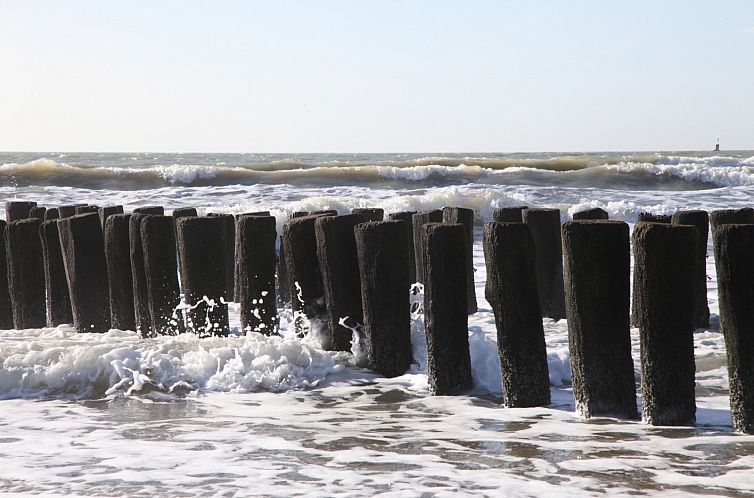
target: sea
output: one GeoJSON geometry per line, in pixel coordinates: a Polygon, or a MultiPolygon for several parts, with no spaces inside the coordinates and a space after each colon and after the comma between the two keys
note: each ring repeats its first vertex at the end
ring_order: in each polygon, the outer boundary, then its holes
{"type": "MultiPolygon", "coordinates": [[[[380,207],[390,212],[458,206],[474,209],[477,223],[474,244],[475,283],[479,312],[469,317],[468,330],[474,388],[460,396],[434,396],[428,391],[423,317],[413,312],[410,331],[415,362],[404,375],[389,379],[364,368],[358,339],[349,353],[322,350],[316,327],[303,339],[292,332],[290,309],[281,308],[281,335],[270,337],[240,331],[237,303],[230,305],[232,336],[205,339],[189,334],[144,339],[128,329],[101,334],[77,334],[70,325],[41,329],[0,331],[0,496],[422,496],[754,496],[754,437],[734,433],[731,428],[725,348],[719,329],[716,274],[710,245],[707,266],[711,329],[695,331],[697,424],[689,427],[654,427],[641,422],[598,417],[587,420],[575,412],[569,363],[567,321],[544,319],[552,402],[547,408],[504,408],[493,312],[484,297],[485,270],[480,230],[497,206],[559,207],[564,222],[579,210],[601,206],[612,218],[634,224],[640,212],[670,214],[677,210],[751,207],[754,190],[754,151],[664,151],[656,152],[567,153],[297,154],[0,153],[0,199],[26,199],[48,207],[73,203],[122,204],[127,211],[139,206],[196,207],[200,213],[268,210],[277,217],[278,230],[293,211],[334,209],[342,214],[358,207],[380,207]]],[[[638,329],[630,330],[637,388],[640,375],[638,329]]],[[[410,297],[419,304],[420,291],[410,297]]]]}

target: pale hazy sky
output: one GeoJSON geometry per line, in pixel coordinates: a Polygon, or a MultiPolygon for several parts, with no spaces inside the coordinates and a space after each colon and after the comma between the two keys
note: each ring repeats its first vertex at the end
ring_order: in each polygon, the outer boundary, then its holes
{"type": "Polygon", "coordinates": [[[46,1],[0,0],[0,150],[54,151],[357,152],[647,150],[709,149],[719,135],[723,148],[754,149],[754,1],[385,1],[46,1]]]}

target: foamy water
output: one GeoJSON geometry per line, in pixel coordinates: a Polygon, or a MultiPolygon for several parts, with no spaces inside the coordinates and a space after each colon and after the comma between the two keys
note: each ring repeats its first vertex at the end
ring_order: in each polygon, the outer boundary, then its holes
{"type": "MultiPolygon", "coordinates": [[[[426,352],[421,315],[412,316],[412,343],[416,364],[403,376],[388,380],[358,366],[353,354],[322,351],[315,335],[300,341],[289,332],[290,316],[284,311],[281,338],[238,334],[237,306],[231,305],[232,337],[200,339],[191,335],[143,339],[133,332],[112,330],[106,334],[75,334],[69,325],[51,329],[0,332],[0,494],[39,493],[50,495],[288,495],[401,496],[465,494],[547,496],[611,494],[747,496],[754,493],[754,437],[732,433],[723,340],[715,330],[695,333],[698,421],[696,427],[666,428],[606,418],[583,420],[573,411],[566,322],[544,320],[553,404],[547,408],[509,409],[500,406],[501,387],[494,318],[484,295],[485,268],[478,228],[474,247],[475,281],[480,311],[468,320],[474,384],[471,394],[453,397],[431,397],[427,389],[426,352]]],[[[237,212],[270,209],[280,222],[291,211],[381,206],[387,211],[420,210],[452,205],[474,208],[480,221],[490,220],[493,207],[523,204],[561,208],[564,217],[586,207],[603,207],[612,217],[633,223],[640,211],[670,213],[679,208],[749,207],[754,189],[750,182],[753,152],[725,155],[681,153],[518,157],[362,156],[220,157],[71,155],[0,155],[0,195],[36,200],[47,206],[77,202],[101,204],[195,206],[201,211],[237,212]],[[91,178],[66,169],[98,170],[91,178]],[[51,170],[52,179],[43,180],[37,169],[51,170]],[[132,170],[149,171],[134,181],[132,170]],[[270,174],[278,178],[248,180],[270,174]]],[[[718,313],[714,263],[708,250],[709,300],[714,319],[718,313]]],[[[632,328],[632,347],[637,383],[640,377],[638,331],[632,328]]]]}

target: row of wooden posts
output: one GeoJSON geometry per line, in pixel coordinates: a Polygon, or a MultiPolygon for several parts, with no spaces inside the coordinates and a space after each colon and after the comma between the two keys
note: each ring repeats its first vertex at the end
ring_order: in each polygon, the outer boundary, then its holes
{"type": "MultiPolygon", "coordinates": [[[[334,210],[294,213],[285,224],[277,252],[276,219],[267,212],[198,216],[195,208],[177,209],[165,217],[163,207],[143,207],[125,215],[122,208],[81,205],[46,209],[29,202],[7,201],[4,231],[8,286],[0,285],[0,328],[29,328],[73,322],[79,332],[103,332],[111,328],[135,330],[146,336],[187,331],[203,335],[228,334],[228,301],[239,301],[243,329],[272,335],[278,328],[278,305],[290,298],[298,331],[305,334],[308,321],[326,319],[325,349],[350,350],[353,329],[363,325],[369,367],[387,376],[403,375],[412,362],[408,289],[416,281],[424,284],[424,312],[430,387],[435,394],[454,394],[472,387],[467,315],[477,312],[472,255],[474,211],[455,207],[418,213],[392,213],[385,222],[382,208],[358,209],[340,217],[334,210]]],[[[542,317],[568,318],[570,359],[576,408],[585,416],[610,415],[632,419],[638,416],[630,336],[631,322],[640,329],[643,419],[654,425],[687,425],[695,422],[693,330],[709,326],[705,264],[708,231],[712,227],[718,276],[720,318],[728,355],[733,425],[739,431],[754,433],[754,257],[754,210],[680,211],[671,216],[641,214],[632,235],[635,264],[631,304],[629,226],[609,219],[603,209],[584,210],[562,225],[558,209],[532,209],[523,206],[496,209],[482,236],[488,276],[484,292],[495,313],[505,404],[514,408],[550,404],[550,390],[542,317]]]]}

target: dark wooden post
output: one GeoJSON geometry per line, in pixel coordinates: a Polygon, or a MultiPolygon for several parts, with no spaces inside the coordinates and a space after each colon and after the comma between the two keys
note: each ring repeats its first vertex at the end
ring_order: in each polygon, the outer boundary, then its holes
{"type": "MultiPolygon", "coordinates": [[[[337,216],[338,214],[337,210],[333,209],[329,209],[327,210],[323,210],[311,211],[306,214],[309,216],[318,215],[337,216]]],[[[293,213],[296,214],[298,213],[293,213]]]]}
{"type": "Polygon", "coordinates": [[[179,316],[180,294],[176,255],[175,223],[172,216],[149,216],[141,222],[141,234],[145,265],[149,312],[152,325],[151,330],[158,335],[175,335],[184,332],[183,317],[179,316]]]}
{"type": "Polygon", "coordinates": [[[617,416],[632,419],[638,418],[633,361],[631,355],[630,325],[629,321],[630,259],[629,229],[627,223],[604,220],[582,220],[565,223],[562,229],[564,256],[565,288],[571,370],[577,411],[587,418],[597,415],[617,416]]]}
{"type": "Polygon", "coordinates": [[[45,217],[46,209],[46,207],[38,206],[33,206],[29,211],[28,217],[31,218],[35,218],[41,221],[44,221],[45,217]]]}
{"type": "Polygon", "coordinates": [[[45,288],[43,268],[42,246],[39,233],[41,222],[34,218],[27,218],[7,223],[4,231],[8,272],[8,284],[11,300],[14,328],[18,329],[39,328],[46,326],[45,301],[45,288]]]}
{"type": "Polygon", "coordinates": [[[556,320],[565,318],[565,309],[562,256],[560,213],[559,209],[527,209],[523,211],[523,221],[529,225],[535,245],[535,260],[537,276],[537,284],[543,316],[556,320]]]}
{"type": "Polygon", "coordinates": [[[721,330],[725,338],[730,388],[730,401],[732,420],[734,430],[748,434],[754,434],[754,369],[751,362],[754,357],[754,283],[754,225],[722,224],[714,231],[714,250],[718,281],[721,330]]]}
{"type": "Polygon", "coordinates": [[[463,224],[428,223],[422,226],[423,238],[422,244],[425,281],[424,288],[424,314],[428,353],[428,373],[430,390],[437,395],[457,394],[472,387],[468,333],[466,287],[465,236],[463,224]]]}
{"type": "Polygon", "coordinates": [[[63,324],[69,324],[73,323],[72,311],[69,290],[66,276],[65,267],[58,226],[56,220],[51,220],[42,223],[40,230],[44,263],[44,272],[46,291],[46,302],[48,325],[53,327],[63,324]]]}
{"type": "Polygon", "coordinates": [[[105,222],[104,235],[106,259],[108,270],[109,296],[111,315],[111,327],[120,330],[136,330],[135,318],[132,268],[131,264],[129,227],[131,214],[115,214],[109,216],[105,222]]]}
{"type": "Polygon", "coordinates": [[[384,217],[384,209],[380,208],[356,208],[351,211],[352,214],[359,214],[363,216],[364,221],[383,221],[384,217]]]}
{"type": "Polygon", "coordinates": [[[534,243],[528,225],[519,222],[503,223],[492,222],[484,225],[483,242],[487,272],[486,298],[493,307],[497,332],[497,343],[501,366],[505,405],[511,407],[547,406],[550,402],[550,387],[546,348],[537,287],[534,253],[534,243]]]}
{"type": "Polygon", "coordinates": [[[225,260],[227,264],[225,269],[227,286],[225,298],[228,302],[236,301],[234,295],[235,289],[235,218],[232,214],[208,213],[207,216],[222,219],[223,228],[223,242],[226,252],[225,260]]]}
{"type": "Polygon", "coordinates": [[[466,238],[466,250],[465,254],[467,274],[467,302],[469,315],[476,313],[477,309],[476,295],[474,279],[473,251],[474,231],[474,212],[472,209],[453,207],[445,207],[443,210],[443,223],[453,224],[458,223],[463,225],[466,238]]]}
{"type": "MultiPolygon", "coordinates": [[[[8,284],[8,266],[6,254],[6,245],[4,240],[0,245],[0,330],[6,330],[14,328],[13,319],[13,311],[8,284]]],[[[0,220],[0,233],[5,234],[6,224],[5,220],[0,220]]]]}
{"type": "Polygon", "coordinates": [[[98,213],[100,208],[98,207],[100,206],[92,205],[85,205],[81,206],[77,206],[75,209],[75,215],[93,213],[98,213]]]}
{"type": "Polygon", "coordinates": [[[403,375],[411,364],[413,360],[410,336],[410,314],[408,292],[411,281],[409,277],[409,269],[414,263],[408,250],[409,242],[413,237],[407,221],[389,221],[358,224],[354,229],[358,258],[366,349],[370,368],[388,377],[403,375]]]}
{"type": "Polygon", "coordinates": [[[714,210],[709,213],[709,223],[713,233],[720,226],[726,224],[754,224],[754,208],[741,208],[739,209],[734,209],[714,210]]]}
{"type": "Polygon", "coordinates": [[[133,209],[132,214],[143,214],[160,215],[164,215],[164,208],[161,206],[144,206],[133,209]]]}
{"type": "Polygon", "coordinates": [[[235,251],[237,260],[238,299],[240,303],[240,310],[242,330],[272,335],[277,333],[278,325],[275,286],[275,265],[276,261],[275,246],[277,236],[276,229],[276,219],[272,216],[240,216],[236,223],[237,234],[235,251]]]}
{"type": "Polygon", "coordinates": [[[229,334],[228,311],[226,295],[227,289],[225,265],[232,263],[227,261],[227,249],[225,245],[225,221],[218,217],[183,217],[176,220],[181,277],[185,301],[190,308],[187,314],[186,330],[202,336],[217,335],[225,335],[229,334]]]}
{"type": "MultiPolygon", "coordinates": [[[[282,233],[279,238],[279,245],[277,265],[277,284],[276,282],[278,302],[281,307],[292,301],[290,293],[291,282],[290,284],[287,268],[285,246],[282,233]]],[[[289,218],[290,219],[306,216],[307,212],[293,212],[289,218]]]]}
{"type": "Polygon", "coordinates": [[[188,207],[182,208],[177,208],[172,211],[172,217],[176,219],[183,217],[190,216],[196,217],[198,215],[196,208],[188,207]]]}
{"type": "Polygon", "coordinates": [[[694,396],[695,374],[693,334],[693,318],[694,300],[693,273],[698,235],[696,229],[691,226],[656,223],[638,223],[633,234],[633,243],[635,259],[635,275],[638,304],[640,309],[639,322],[641,349],[641,383],[643,407],[643,418],[652,425],[686,425],[695,423],[695,400],[694,396]]]}
{"type": "Polygon", "coordinates": [[[527,206],[516,206],[512,207],[505,207],[495,208],[493,211],[493,221],[498,222],[523,222],[523,211],[529,207],[527,206]]]}
{"type": "MultiPolygon", "coordinates": [[[[315,220],[322,215],[310,215],[289,220],[283,227],[283,239],[289,283],[289,289],[294,313],[301,313],[310,320],[322,317],[327,312],[324,303],[324,291],[317,253],[317,243],[315,231],[315,220]]],[[[306,328],[303,318],[299,315],[294,324],[295,330],[299,333],[304,333],[306,328]]]]}
{"type": "Polygon", "coordinates": [[[697,244],[696,263],[694,271],[694,285],[695,295],[694,318],[694,327],[699,328],[708,329],[710,325],[709,320],[710,313],[707,298],[707,284],[706,263],[709,228],[709,217],[707,212],[702,210],[689,210],[687,211],[679,211],[673,214],[671,218],[671,223],[675,225],[690,225],[697,228],[699,236],[699,243],[697,244]]]}
{"type": "Polygon", "coordinates": [[[315,222],[315,231],[319,264],[322,277],[328,324],[328,333],[322,344],[325,350],[351,351],[352,329],[363,325],[363,316],[361,296],[361,287],[354,229],[360,223],[364,222],[363,214],[357,214],[319,217],[315,222]],[[344,325],[339,324],[344,319],[344,325]]]}
{"type": "Polygon", "coordinates": [[[75,330],[80,333],[102,333],[110,330],[110,315],[107,274],[103,235],[98,213],[88,213],[63,219],[57,222],[66,272],[75,330]]]}
{"type": "Polygon", "coordinates": [[[141,225],[144,219],[151,215],[137,213],[130,216],[129,223],[130,258],[132,279],[132,288],[134,303],[134,308],[135,330],[143,337],[149,337],[153,336],[153,332],[151,328],[151,318],[149,313],[148,292],[147,288],[144,256],[141,235],[141,225]]]}
{"type": "Polygon", "coordinates": [[[124,214],[123,205],[114,205],[112,206],[107,206],[99,208],[98,211],[99,216],[101,225],[104,231],[107,218],[112,215],[120,214],[124,214]]]}
{"type": "Polygon", "coordinates": [[[409,263],[409,281],[412,286],[417,281],[416,276],[416,260],[413,233],[414,235],[413,226],[413,215],[417,213],[414,211],[406,211],[402,212],[390,213],[387,218],[391,221],[407,221],[406,226],[409,231],[408,247],[409,263]]]}
{"type": "Polygon", "coordinates": [[[609,218],[608,212],[601,208],[592,208],[577,212],[573,214],[573,220],[608,220],[609,218]]]}
{"type": "Polygon", "coordinates": [[[436,209],[415,214],[412,218],[415,257],[416,281],[424,285],[424,264],[423,260],[425,252],[422,246],[423,234],[423,225],[429,223],[442,222],[443,218],[442,210],[436,209]]]}
{"type": "MultiPolygon", "coordinates": [[[[639,327],[639,316],[641,312],[639,303],[638,302],[638,296],[637,283],[635,276],[632,285],[631,312],[630,323],[632,327],[639,327]]],[[[641,212],[638,216],[634,230],[642,223],[671,223],[671,216],[665,215],[654,214],[646,212],[641,212]]]]}
{"type": "Polygon", "coordinates": [[[59,208],[47,208],[44,214],[44,221],[55,220],[53,219],[58,219],[60,216],[58,209],[59,208]]]}
{"type": "Polygon", "coordinates": [[[11,223],[9,222],[26,219],[29,217],[30,210],[38,204],[32,201],[5,201],[5,208],[6,222],[11,223]]]}
{"type": "Polygon", "coordinates": [[[76,215],[76,208],[86,204],[74,204],[72,205],[58,206],[59,218],[63,218],[70,217],[76,215]]]}

